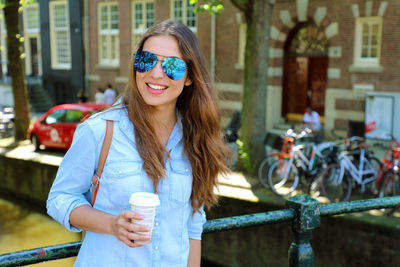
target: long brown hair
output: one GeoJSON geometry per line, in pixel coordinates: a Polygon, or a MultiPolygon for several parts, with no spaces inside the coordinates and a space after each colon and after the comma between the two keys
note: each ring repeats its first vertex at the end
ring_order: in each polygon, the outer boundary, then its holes
{"type": "MultiPolygon", "coordinates": [[[[137,51],[142,49],[145,42],[149,37],[160,35],[170,35],[176,39],[184,60],[188,67],[188,76],[192,82],[190,86],[185,86],[177,101],[177,108],[182,118],[184,149],[191,163],[193,180],[191,199],[191,203],[194,211],[199,211],[201,204],[209,207],[216,202],[216,197],[213,191],[217,183],[218,174],[228,173],[229,169],[226,165],[229,151],[221,139],[220,116],[213,84],[205,59],[201,51],[197,38],[190,29],[181,23],[166,20],[150,28],[139,42],[137,47],[137,51]]],[[[166,148],[159,142],[153,127],[148,121],[152,121],[152,107],[146,104],[139,92],[136,83],[136,73],[133,68],[133,60],[130,65],[129,82],[123,96],[124,103],[128,110],[129,117],[134,125],[135,139],[138,151],[143,161],[143,167],[147,174],[153,182],[155,193],[160,178],[165,177],[165,169],[164,160],[167,153],[166,148]]]]}

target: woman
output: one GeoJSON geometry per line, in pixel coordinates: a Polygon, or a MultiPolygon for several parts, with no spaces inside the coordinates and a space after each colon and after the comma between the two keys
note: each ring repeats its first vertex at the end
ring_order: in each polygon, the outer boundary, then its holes
{"type": "Polygon", "coordinates": [[[75,264],[77,266],[199,266],[201,253],[201,232],[206,219],[203,207],[212,205],[216,200],[213,190],[219,173],[225,173],[229,170],[226,165],[228,152],[221,139],[219,114],[211,79],[197,39],[193,33],[183,24],[167,20],[150,28],[139,43],[131,66],[129,83],[121,100],[108,110],[82,123],[76,130],[72,146],[65,156],[50,192],[47,204],[48,213],[71,231],[87,230],[87,232],[75,264]],[[161,203],[158,208],[152,237],[136,233],[150,230],[130,221],[142,219],[141,215],[130,211],[129,200],[130,194],[138,191],[157,192],[161,203]],[[106,120],[114,120],[114,132],[111,145],[101,179],[96,204],[92,208],[87,198],[92,176],[96,169],[106,126],[106,120]],[[143,246],[139,244],[150,239],[151,243],[143,246]]]}

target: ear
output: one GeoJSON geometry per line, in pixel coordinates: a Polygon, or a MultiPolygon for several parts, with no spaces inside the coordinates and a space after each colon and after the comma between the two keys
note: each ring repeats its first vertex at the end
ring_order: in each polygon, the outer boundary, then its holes
{"type": "Polygon", "coordinates": [[[189,76],[187,76],[184,84],[186,86],[190,86],[192,83],[191,77],[190,79],[189,76]]]}

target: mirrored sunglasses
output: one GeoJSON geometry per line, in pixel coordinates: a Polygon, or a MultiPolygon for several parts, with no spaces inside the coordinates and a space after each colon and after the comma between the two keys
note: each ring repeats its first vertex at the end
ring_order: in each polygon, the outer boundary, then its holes
{"type": "Polygon", "coordinates": [[[147,51],[138,51],[134,56],[134,70],[138,72],[143,73],[150,71],[156,65],[157,61],[161,61],[162,68],[164,72],[170,79],[175,80],[179,80],[183,78],[186,72],[186,63],[182,59],[171,57],[166,57],[162,60],[158,60],[157,55],[147,51]]]}

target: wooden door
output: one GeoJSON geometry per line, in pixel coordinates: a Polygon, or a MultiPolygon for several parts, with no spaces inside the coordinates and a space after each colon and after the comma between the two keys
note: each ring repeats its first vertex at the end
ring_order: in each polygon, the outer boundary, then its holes
{"type": "Polygon", "coordinates": [[[322,116],[324,115],[325,95],[327,84],[327,79],[328,57],[321,57],[319,58],[309,58],[309,86],[308,99],[307,104],[312,107],[312,109],[318,112],[322,116]]]}
{"type": "Polygon", "coordinates": [[[307,105],[307,99],[308,77],[308,57],[287,57],[286,72],[286,87],[284,91],[283,104],[285,115],[289,113],[296,114],[303,114],[307,105]]]}

